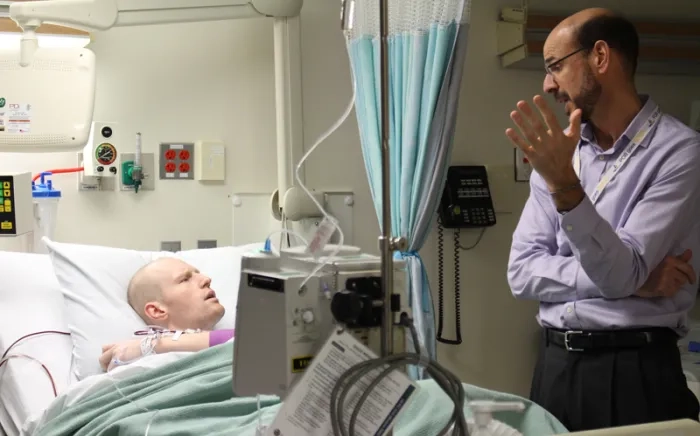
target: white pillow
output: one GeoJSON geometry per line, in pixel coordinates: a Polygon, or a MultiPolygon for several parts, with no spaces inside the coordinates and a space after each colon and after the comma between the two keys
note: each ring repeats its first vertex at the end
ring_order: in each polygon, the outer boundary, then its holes
{"type": "Polygon", "coordinates": [[[212,286],[227,313],[215,328],[235,328],[235,314],[240,276],[241,258],[244,253],[263,246],[259,244],[245,246],[183,251],[177,253],[161,252],[148,252],[98,246],[60,243],[44,238],[53,262],[54,270],[64,296],[68,325],[72,334],[75,377],[79,380],[102,372],[98,362],[102,345],[131,338],[135,330],[144,328],[145,324],[128,304],[126,290],[131,277],[141,267],[151,261],[161,257],[174,256],[194,266],[212,279],[212,286]]]}
{"type": "MultiPolygon", "coordinates": [[[[69,332],[64,313],[63,298],[48,255],[0,251],[0,269],[2,276],[0,283],[0,356],[18,339],[32,333],[51,330],[69,332]]],[[[54,398],[50,379],[40,364],[24,358],[16,358],[10,360],[0,368],[0,406],[6,413],[0,415],[0,426],[5,426],[10,435],[17,430],[30,415],[43,411],[54,398]]],[[[54,334],[46,334],[27,338],[16,345],[8,354],[23,354],[33,357],[45,365],[52,375],[58,393],[63,392],[71,382],[71,357],[72,345],[70,337],[54,334]]]]}

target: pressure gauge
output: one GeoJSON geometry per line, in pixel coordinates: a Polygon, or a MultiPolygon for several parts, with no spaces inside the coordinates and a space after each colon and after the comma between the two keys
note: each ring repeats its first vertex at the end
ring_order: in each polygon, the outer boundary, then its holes
{"type": "Polygon", "coordinates": [[[117,152],[115,147],[111,144],[107,143],[104,143],[97,146],[95,154],[96,159],[99,164],[105,166],[112,165],[115,161],[117,157],[117,152]]]}

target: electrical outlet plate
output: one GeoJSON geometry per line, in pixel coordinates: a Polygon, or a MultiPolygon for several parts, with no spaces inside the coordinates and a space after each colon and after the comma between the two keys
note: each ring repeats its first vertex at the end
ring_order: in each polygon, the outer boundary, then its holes
{"type": "Polygon", "coordinates": [[[217,241],[215,240],[198,240],[197,243],[197,248],[200,249],[208,249],[217,248],[217,241]]]}
{"type": "MultiPolygon", "coordinates": [[[[144,176],[145,176],[139,189],[139,191],[151,191],[155,190],[155,180],[156,176],[155,169],[155,153],[141,153],[141,160],[144,176]]],[[[135,157],[135,153],[120,153],[120,162],[119,169],[124,162],[134,161],[135,157]]],[[[125,185],[121,183],[121,173],[118,178],[120,179],[120,191],[134,191],[134,186],[130,185],[125,185]]]]}
{"type": "Polygon", "coordinates": [[[162,180],[193,180],[194,176],[195,154],[194,143],[161,143],[159,147],[159,178],[162,180]]]}
{"type": "MultiPolygon", "coordinates": [[[[77,185],[78,191],[84,192],[91,191],[114,191],[116,184],[116,177],[101,177],[85,176],[83,172],[79,172],[77,175],[77,185]]],[[[77,152],[77,167],[84,167],[83,152],[77,152]]]]}
{"type": "Polygon", "coordinates": [[[162,241],[161,244],[161,251],[177,252],[181,250],[181,242],[179,241],[162,241]]]}

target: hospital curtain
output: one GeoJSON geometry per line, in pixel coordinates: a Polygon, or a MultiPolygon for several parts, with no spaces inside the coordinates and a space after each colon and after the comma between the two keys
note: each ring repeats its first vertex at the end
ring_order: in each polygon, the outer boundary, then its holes
{"type": "MultiPolygon", "coordinates": [[[[409,250],[404,253],[396,253],[396,257],[406,259],[410,274],[409,287],[405,296],[412,309],[422,352],[436,359],[436,345],[434,313],[430,289],[424,265],[418,253],[429,234],[442,192],[453,141],[459,95],[467,43],[471,0],[389,0],[390,130],[392,236],[403,236],[409,241],[409,250]]],[[[379,0],[355,0],[355,8],[348,40],[348,48],[356,89],[356,110],[366,171],[376,211],[381,226],[381,112],[379,14],[379,0]]],[[[421,370],[411,368],[413,378],[424,378],[421,370]]],[[[406,342],[410,351],[414,348],[410,336],[406,342]]]]}

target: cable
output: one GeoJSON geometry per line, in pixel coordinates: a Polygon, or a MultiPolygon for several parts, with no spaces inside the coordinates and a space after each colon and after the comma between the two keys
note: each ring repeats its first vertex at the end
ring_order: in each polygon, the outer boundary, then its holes
{"type": "Polygon", "coordinates": [[[33,361],[39,364],[43,369],[49,378],[51,384],[54,397],[57,397],[57,390],[56,386],[55,381],[49,369],[42,362],[35,358],[27,355],[21,354],[14,354],[4,357],[0,360],[0,368],[8,361],[14,358],[25,358],[33,361]]]}
{"type": "Polygon", "coordinates": [[[0,368],[11,359],[22,358],[30,360],[39,364],[47,375],[51,384],[54,397],[58,397],[58,394],[54,378],[47,366],[36,358],[25,354],[9,354],[14,347],[26,339],[40,335],[47,334],[56,334],[70,336],[70,333],[60,331],[49,330],[45,331],[41,331],[28,334],[21,337],[13,342],[5,351],[0,359],[0,368]]]}
{"type": "Polygon", "coordinates": [[[444,229],[440,217],[438,217],[438,319],[438,329],[436,339],[439,342],[450,345],[459,345],[462,343],[461,330],[461,314],[460,285],[460,263],[459,242],[460,232],[457,228],[454,233],[454,276],[455,288],[454,292],[455,296],[455,339],[447,339],[443,337],[444,319],[444,229]]]}
{"type": "MultiPolygon", "coordinates": [[[[280,256],[280,251],[275,252],[275,250],[272,244],[272,237],[277,234],[284,236],[286,234],[287,236],[291,235],[295,236],[301,240],[305,245],[309,245],[308,244],[307,240],[300,234],[292,230],[283,228],[275,231],[269,234],[266,238],[263,251],[268,252],[272,252],[275,256],[280,256]]],[[[280,250],[282,243],[282,236],[280,239],[280,250]]]]}
{"type": "Polygon", "coordinates": [[[423,366],[428,373],[453,401],[455,407],[450,419],[437,436],[446,436],[452,427],[452,436],[470,436],[467,421],[464,415],[464,406],[466,402],[466,393],[462,384],[458,377],[427,356],[421,355],[419,351],[418,336],[412,319],[404,312],[401,316],[400,324],[408,328],[414,340],[415,353],[402,353],[362,362],[350,368],[339,378],[331,393],[330,405],[331,421],[334,436],[354,436],[358,416],[366,400],[383,379],[393,371],[408,364],[423,366]],[[347,429],[343,427],[345,411],[349,408],[346,404],[346,400],[353,386],[366,377],[371,377],[371,373],[382,370],[366,388],[362,386],[363,393],[355,405],[352,412],[347,429]]]}
{"type": "Polygon", "coordinates": [[[467,247],[463,247],[459,242],[460,241],[456,240],[456,244],[461,250],[468,251],[473,249],[476,248],[481,241],[487,229],[487,227],[482,227],[480,232],[476,240],[472,245],[467,247]]]}
{"type": "MultiPolygon", "coordinates": [[[[348,50],[348,57],[350,61],[350,68],[352,88],[352,96],[350,101],[344,112],[338,120],[332,125],[330,129],[320,136],[319,138],[300,160],[296,167],[295,176],[297,182],[302,189],[313,202],[321,212],[326,220],[333,224],[339,235],[339,240],[337,245],[331,254],[325,258],[323,262],[320,262],[302,282],[299,289],[304,287],[309,280],[314,276],[340,252],[344,242],[344,234],[336,219],[330,215],[316,199],[301,180],[300,171],[303,165],[308,158],[316,149],[324,141],[340,127],[349,116],[354,107],[356,96],[356,80],[350,57],[350,51],[348,50]]],[[[346,44],[349,43],[349,33],[345,32],[346,44]]]]}

